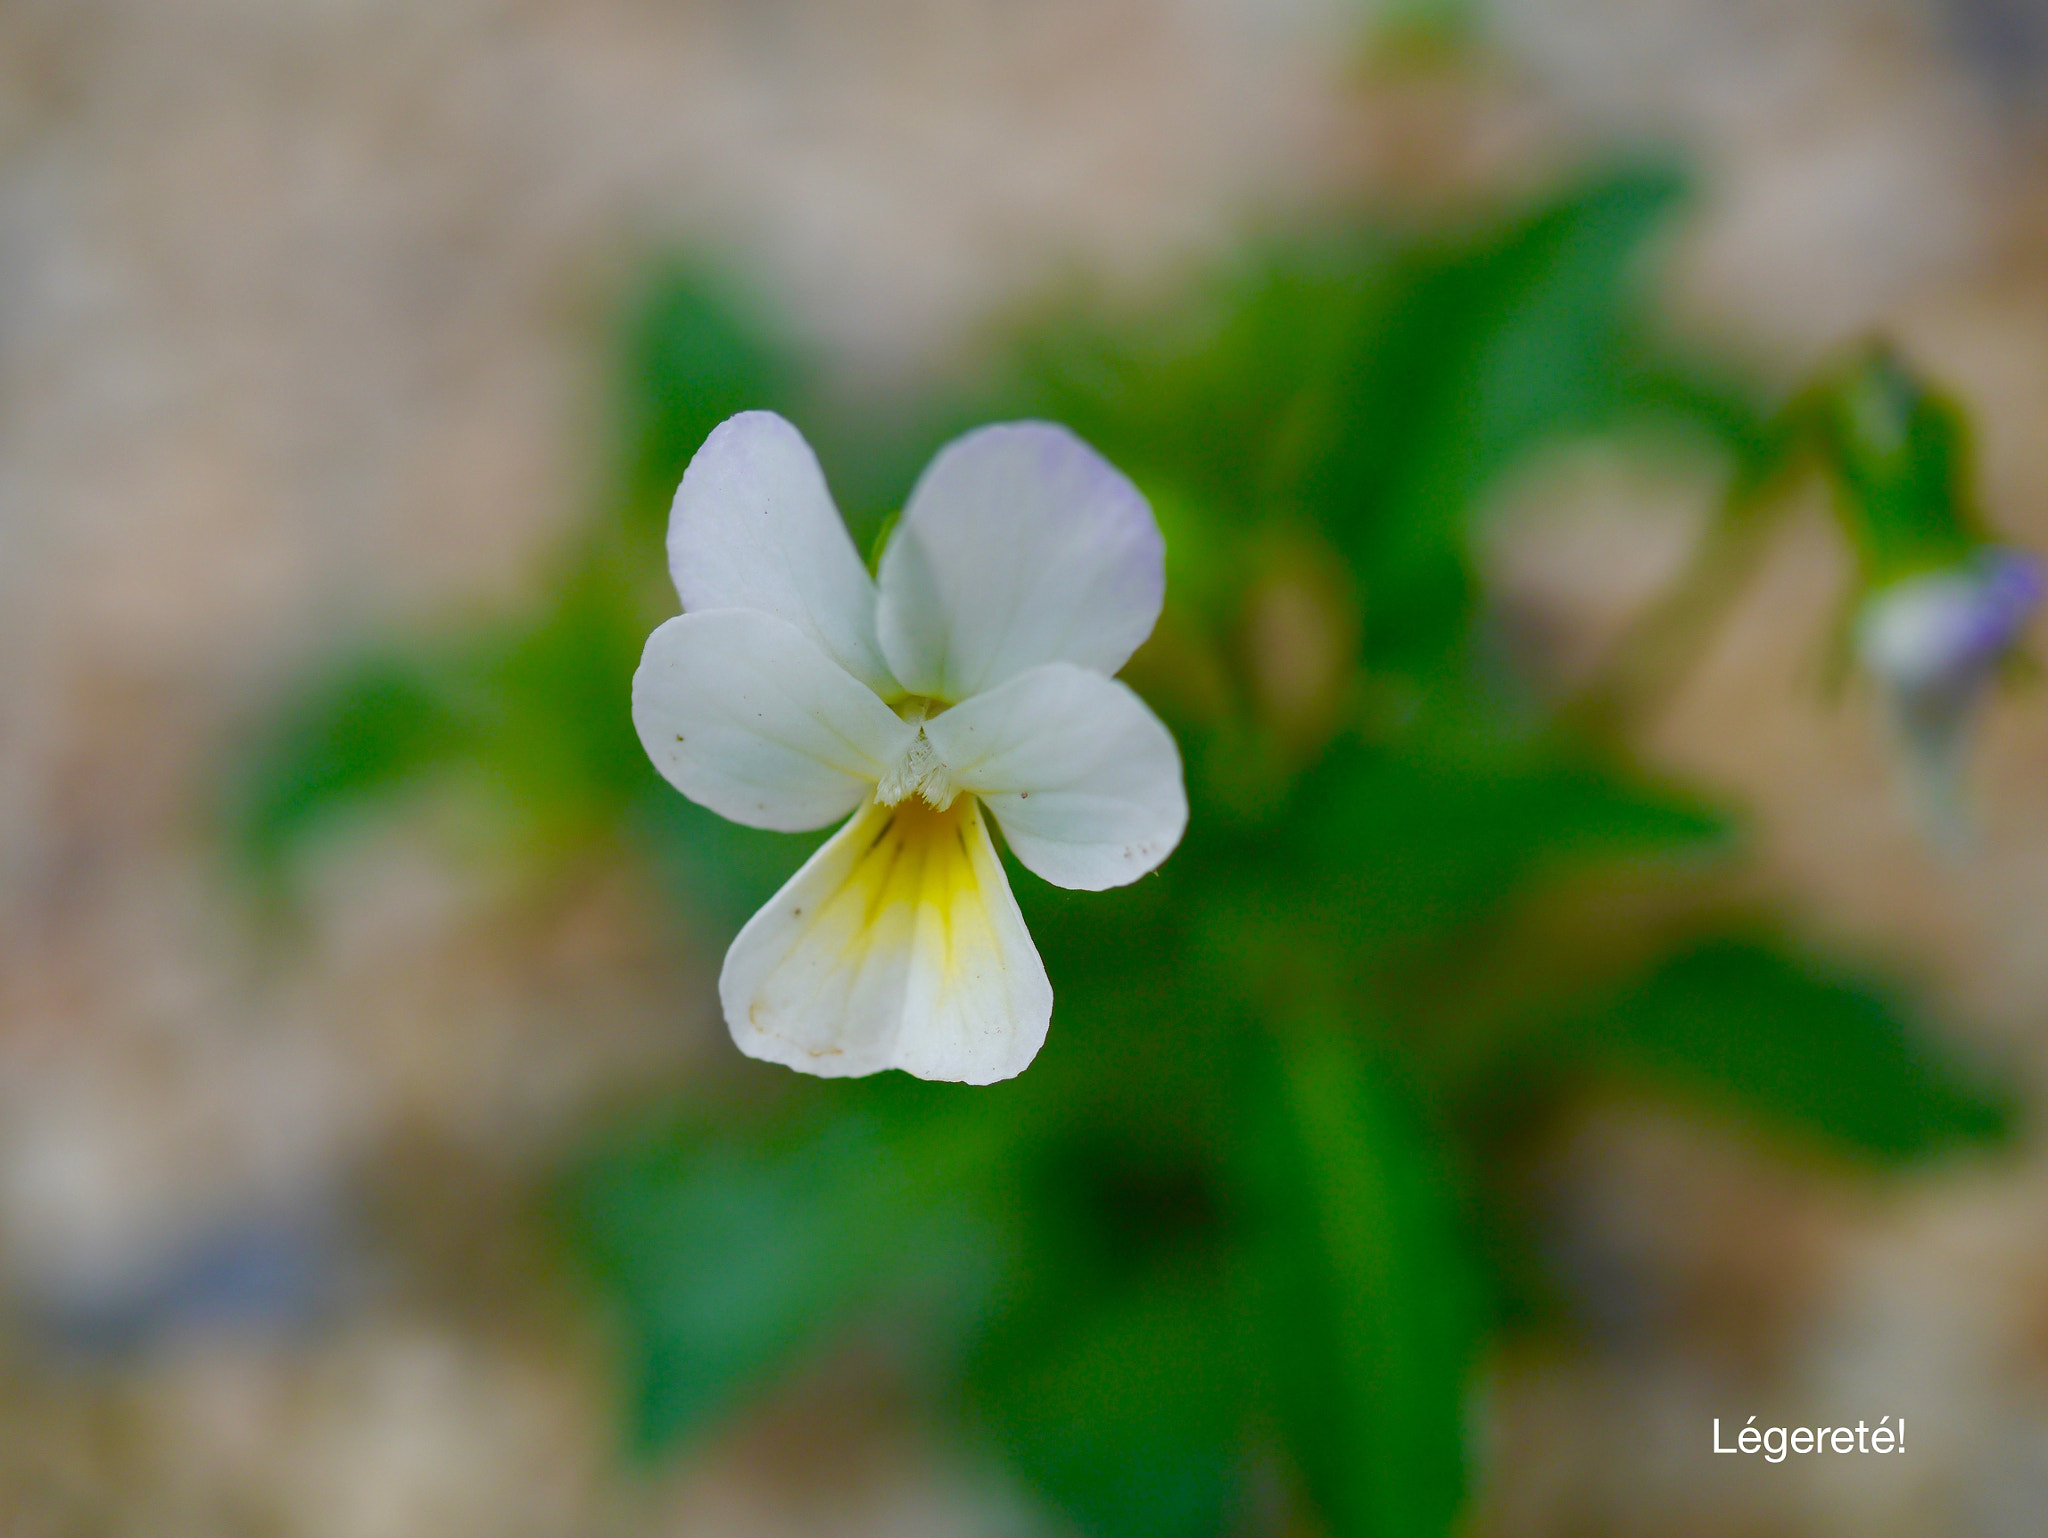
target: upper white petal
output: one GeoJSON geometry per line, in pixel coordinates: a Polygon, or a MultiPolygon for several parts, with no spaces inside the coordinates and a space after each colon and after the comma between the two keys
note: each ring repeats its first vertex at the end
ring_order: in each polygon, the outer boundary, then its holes
{"type": "Polygon", "coordinates": [[[728,951],[719,982],[721,1003],[736,1044],[749,1055],[823,1077],[858,1076],[896,1066],[922,1078],[984,1084],[1014,1076],[1030,1063],[1045,1039],[1053,1000],[1048,981],[974,801],[964,798],[942,813],[913,800],[893,809],[871,801],[745,926],[728,951]]]}
{"type": "Polygon", "coordinates": [[[875,588],[838,513],[814,454],[799,432],[783,418],[768,411],[748,411],[717,426],[691,460],[675,496],[667,541],[671,572],[686,612],[734,608],[759,610],[787,621],[812,639],[844,669],[885,697],[898,692],[875,636],[875,588]]]}
{"type": "Polygon", "coordinates": [[[909,746],[915,734],[868,686],[848,673],[794,626],[770,615],[745,608],[687,613],[665,622],[651,634],[633,681],[633,718],[643,744],[658,770],[685,795],[732,821],[762,828],[792,832],[821,826],[851,811],[909,746]]]}
{"type": "Polygon", "coordinates": [[[1124,684],[1069,664],[1055,663],[1034,669],[925,721],[923,729],[958,787],[984,798],[1021,863],[1044,879],[1069,889],[1098,890],[1127,883],[1157,867],[1180,841],[1188,816],[1180,757],[1171,734],[1139,697],[1124,684]]]}
{"type": "Polygon", "coordinates": [[[1063,660],[1108,675],[1120,668],[1155,625],[1164,592],[1163,542],[1149,506],[1131,482],[1063,426],[1030,422],[981,427],[944,447],[923,473],[881,558],[876,622],[882,649],[893,672],[911,692],[948,700],[965,699],[1039,664],[1063,660]]]}

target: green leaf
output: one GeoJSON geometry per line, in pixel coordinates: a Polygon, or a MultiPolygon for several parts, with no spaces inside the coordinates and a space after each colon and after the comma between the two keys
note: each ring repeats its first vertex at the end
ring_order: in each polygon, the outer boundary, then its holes
{"type": "Polygon", "coordinates": [[[224,813],[232,841],[259,875],[274,880],[294,845],[336,811],[392,793],[472,746],[477,728],[473,705],[447,671],[413,659],[379,655],[334,670],[327,679],[313,684],[251,745],[229,780],[224,813]]]}
{"type": "MultiPolygon", "coordinates": [[[[1216,1142],[1199,1115],[1187,1120],[1175,1093],[1127,1067],[1120,1076],[1120,1093],[1096,1096],[1085,1117],[1074,1118],[1074,1095],[1055,1090],[1028,1148],[1017,1208],[1028,1262],[966,1363],[963,1389],[977,1425],[1035,1490],[1083,1532],[1104,1538],[1210,1538],[1231,1528],[1240,1503],[1246,1425],[1246,1320],[1236,1237],[1223,1203],[1216,1142]]],[[[1066,1032],[1104,1030],[1155,1061],[1162,1022],[1133,1011],[1123,1020],[1069,1020],[1066,1032]]],[[[1213,1071],[1197,1087],[1198,1094],[1215,1095],[1213,1071]]]]}
{"type": "Polygon", "coordinates": [[[1422,60],[1455,59],[1477,39],[1480,20],[1480,0],[1372,0],[1366,7],[1368,37],[1375,50],[1393,57],[1422,60]]]}
{"type": "Polygon", "coordinates": [[[471,639],[469,667],[488,727],[478,755],[489,779],[534,827],[560,838],[581,838],[615,822],[628,803],[658,782],[630,719],[631,681],[654,618],[624,567],[624,558],[598,546],[561,573],[548,608],[523,623],[485,632],[471,639]]]}
{"type": "MultiPolygon", "coordinates": [[[[1318,452],[1306,461],[1300,494],[1353,564],[1366,593],[1370,648],[1383,659],[1427,660],[1459,637],[1470,600],[1467,527],[1485,489],[1527,449],[1547,438],[1608,426],[1634,402],[1642,361],[1636,340],[1638,266],[1645,241],[1678,204],[1682,184],[1668,171],[1628,172],[1577,190],[1505,231],[1462,250],[1421,252],[1371,321],[1354,332],[1336,375],[1318,452]]],[[[1660,388],[1654,402],[1667,410],[1675,397],[1660,388]]]]}
{"type": "Polygon", "coordinates": [[[1366,310],[1382,302],[1390,271],[1390,244],[1367,230],[1345,230],[1272,244],[1248,253],[1241,262],[1180,292],[1151,315],[1114,320],[1062,311],[1032,315],[1011,342],[1013,379],[998,409],[1004,414],[1044,416],[1068,424],[1149,491],[1159,485],[1218,510],[1226,521],[1254,520],[1285,506],[1283,478],[1299,437],[1327,407],[1319,392],[1350,349],[1366,310]]]}
{"type": "Polygon", "coordinates": [[[1478,1277],[1459,1229],[1459,1203],[1413,1112],[1386,1072],[1356,1041],[1336,1030],[1312,1030],[1276,1042],[1271,1060],[1245,1079],[1255,1109],[1246,1165],[1251,1200],[1264,1221],[1272,1366],[1278,1421],[1311,1497],[1336,1538],[1438,1538],[1450,1530],[1464,1498],[1467,1464],[1467,1398],[1484,1320],[1478,1277]]]}
{"type": "Polygon", "coordinates": [[[1872,346],[1820,381],[1794,409],[1810,419],[1837,492],[1837,505],[1849,535],[1861,555],[1867,582],[1878,584],[1963,560],[1980,540],[1968,472],[1968,437],[1962,408],[1915,377],[1889,349],[1872,346]]]}
{"type": "Polygon", "coordinates": [[[761,408],[789,411],[805,377],[787,345],[770,335],[750,307],[737,300],[731,282],[714,278],[707,269],[679,258],[656,270],[627,308],[620,330],[620,410],[624,425],[624,506],[637,527],[661,528],[685,466],[715,426],[740,411],[761,408]]]}
{"type": "Polygon", "coordinates": [[[1588,1051],[1787,1130],[1810,1132],[1867,1156],[1889,1161],[1911,1159],[1957,1144],[1998,1140],[2011,1132],[2016,1110],[2012,1097],[1977,1080],[1915,1027],[1895,1000],[1876,988],[1794,960],[1764,943],[1717,939],[1674,958],[1579,1027],[1588,1051]]]}
{"type": "Polygon", "coordinates": [[[257,872],[273,880],[294,846],[334,816],[461,766],[543,847],[566,848],[614,827],[628,805],[657,781],[631,726],[630,683],[648,622],[636,591],[594,555],[564,574],[551,607],[534,622],[488,628],[420,649],[416,658],[376,657],[345,668],[305,692],[244,759],[231,778],[226,813],[235,838],[257,872]]]}
{"type": "Polygon", "coordinates": [[[1360,946],[1444,934],[1482,915],[1534,874],[1573,862],[1630,855],[1663,856],[1709,847],[1726,833],[1724,823],[1699,803],[1654,786],[1630,784],[1586,762],[1536,752],[1450,754],[1413,748],[1379,749],[1349,741],[1338,743],[1298,789],[1273,848],[1280,875],[1299,881],[1303,871],[1321,872],[1329,883],[1323,917],[1360,946]]]}
{"type": "Polygon", "coordinates": [[[564,1185],[558,1211],[573,1254],[600,1285],[624,1327],[632,1382],[629,1421],[635,1447],[659,1452],[758,1391],[853,1318],[891,1303],[917,1300],[923,1326],[942,1335],[947,1318],[964,1331],[983,1305],[1009,1255],[998,1181],[1014,1162],[1005,1156],[1006,1122],[969,1111],[956,1089],[892,1083],[823,1113],[813,1108],[779,1131],[715,1135],[668,1127],[593,1157],[564,1185]]]}
{"type": "Polygon", "coordinates": [[[736,825],[684,797],[665,782],[657,781],[632,805],[627,823],[629,842],[647,858],[681,911],[706,919],[721,945],[773,896],[830,833],[778,834],[736,825]]]}
{"type": "Polygon", "coordinates": [[[1244,1329],[1228,1279],[1202,1267],[1161,1271],[1068,1296],[1030,1330],[1015,1330],[975,1366],[968,1381],[979,1423],[1021,1475],[1084,1533],[1103,1538],[1210,1538],[1231,1529],[1240,1498],[1244,1410],[1239,1345],[1244,1329]]]}
{"type": "Polygon", "coordinates": [[[625,425],[619,522],[600,522],[564,552],[545,608],[416,648],[414,657],[385,656],[350,666],[304,690],[232,775],[226,817],[255,868],[273,877],[292,846],[340,809],[372,801],[457,763],[471,769],[544,847],[567,848],[609,827],[656,782],[631,726],[630,681],[646,636],[673,598],[652,600],[663,570],[660,543],[649,526],[664,518],[683,467],[714,426],[735,411],[785,403],[799,382],[796,368],[745,311],[694,267],[675,262],[652,276],[621,324],[619,397],[625,425]]]}
{"type": "Polygon", "coordinates": [[[1036,1063],[987,1112],[1015,1120],[1019,1164],[1013,1211],[1025,1260],[966,1363],[962,1388],[973,1421],[1032,1488],[1082,1532],[1112,1538],[1200,1538],[1237,1529],[1243,1490],[1249,1339],[1238,1232],[1223,1179],[1224,1156],[1239,1114],[1235,1041],[1242,1028],[1230,956],[1202,954],[1187,932],[1186,910],[1200,895],[1161,878],[1084,898],[1021,876],[1017,888],[1057,991],[1051,1033],[1036,1063]]]}

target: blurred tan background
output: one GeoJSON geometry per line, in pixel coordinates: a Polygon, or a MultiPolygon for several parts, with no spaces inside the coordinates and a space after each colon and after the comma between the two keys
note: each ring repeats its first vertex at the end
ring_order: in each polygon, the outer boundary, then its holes
{"type": "MultiPolygon", "coordinates": [[[[604,1348],[533,1255],[511,1192],[596,1105],[725,1047],[716,1021],[673,1019],[675,984],[716,959],[670,951],[631,875],[606,867],[518,896],[458,857],[460,809],[425,804],[357,829],[312,864],[310,935],[280,961],[225,882],[202,812],[219,753],[282,680],[345,637],[448,622],[516,599],[598,489],[607,307],[637,258],[677,244],[738,263],[851,392],[972,368],[990,319],[1062,286],[1134,297],[1263,227],[1339,205],[1426,211],[1515,196],[1587,157],[1649,144],[1687,153],[1705,194],[1665,269],[1670,324],[1782,382],[1878,327],[1976,411],[1988,514],[2015,541],[2048,546],[2048,11],[2008,0],[1493,0],[1471,57],[1453,61],[1375,41],[1374,12],[1332,0],[768,1],[764,3],[14,0],[0,8],[0,702],[0,1529],[11,1534],[975,1534],[1037,1531],[996,1475],[935,1446],[856,1351],[667,1474],[630,1474],[613,1453],[604,1348]],[[275,1311],[273,1326],[51,1359],[34,1341],[193,1248],[225,1244],[275,1311]]],[[[1491,1456],[1477,1521],[1485,1533],[1865,1533],[1917,1511],[1962,1534],[2035,1532],[2048,1499],[2048,1182],[2037,1156],[1923,1176],[1881,1201],[1649,1110],[1589,1123],[1554,1178],[1584,1245],[1658,1281],[1670,1324],[1634,1356],[1500,1362],[1485,1401],[1491,1456]],[[1723,1467],[1695,1457],[1707,1418],[1729,1404],[1821,1417],[1844,1397],[1973,1429],[1886,1463],[1723,1467]],[[1650,1450],[1628,1467],[1604,1460],[1619,1424],[1650,1450]]],[[[1833,945],[1919,977],[1937,1014],[2041,1097],[2048,1012],[2048,716],[2038,687],[1994,708],[1975,775],[1980,838],[1967,850],[1931,849],[1905,808],[1868,699],[1827,700],[1819,664],[1843,560],[1817,511],[1789,535],[1645,750],[1750,809],[1758,851],[1745,879],[1833,945]]],[[[1562,657],[1615,631],[1677,557],[1712,486],[1592,453],[1546,467],[1514,490],[1530,516],[1494,551],[1500,581],[1542,616],[1562,657]]]]}

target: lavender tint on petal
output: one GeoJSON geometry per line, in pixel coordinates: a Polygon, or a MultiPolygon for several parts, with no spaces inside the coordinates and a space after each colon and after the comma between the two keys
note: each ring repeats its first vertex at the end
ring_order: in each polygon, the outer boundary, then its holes
{"type": "Polygon", "coordinates": [[[841,518],[812,449],[793,425],[773,412],[754,410],[721,422],[694,455],[676,492],[668,535],[669,566],[686,612],[744,609],[765,613],[794,626],[823,649],[831,659],[885,699],[900,692],[879,651],[874,622],[875,588],[841,518]]]}
{"type": "Polygon", "coordinates": [[[909,691],[955,703],[1038,665],[1063,661],[1108,675],[1119,669],[1150,632],[1158,616],[1164,587],[1163,541],[1146,500],[1136,486],[1071,431],[1051,423],[1023,422],[983,426],[944,447],[919,479],[879,563],[877,625],[884,657],[909,691]]]}
{"type": "Polygon", "coordinates": [[[1867,600],[1857,626],[1858,653],[1872,673],[1894,690],[1910,693],[1973,691],[2011,649],[2044,596],[2043,574],[2038,560],[2022,552],[2000,549],[1983,552],[1973,564],[1920,574],[1885,588],[1867,600]]]}
{"type": "Polygon", "coordinates": [[[2017,638],[2048,591],[2039,559],[2025,552],[2002,548],[1985,551],[1980,558],[1983,600],[1981,642],[1993,654],[2002,655],[2017,638]]]}
{"type": "Polygon", "coordinates": [[[1962,759],[1970,725],[2000,662],[2010,653],[2048,588],[2039,560],[2024,552],[1995,548],[1981,551],[1970,564],[1919,574],[1882,589],[1867,600],[1857,623],[1856,644],[1862,663],[1882,685],[1924,823],[1946,843],[1960,839],[1965,825],[1961,786],[1962,759]]]}

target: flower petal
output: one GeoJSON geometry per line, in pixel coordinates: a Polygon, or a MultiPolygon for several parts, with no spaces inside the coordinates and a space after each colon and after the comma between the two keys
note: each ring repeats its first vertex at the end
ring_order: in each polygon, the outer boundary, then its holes
{"type": "Polygon", "coordinates": [[[671,572],[686,612],[738,608],[769,613],[797,627],[846,670],[885,698],[899,692],[874,636],[875,588],[836,509],[815,456],[797,429],[775,413],[751,410],[728,419],[712,432],[690,462],[675,496],[667,542],[671,572]]]}
{"type": "Polygon", "coordinates": [[[846,672],[794,626],[762,612],[731,608],[683,614],[664,623],[651,634],[633,681],[633,719],[643,744],[658,770],[683,794],[732,821],[782,832],[820,827],[852,810],[908,747],[916,734],[869,687],[846,672]]]}
{"type": "Polygon", "coordinates": [[[1180,841],[1189,816],[1179,755],[1170,732],[1134,692],[1119,682],[1069,664],[1055,663],[1034,669],[927,720],[923,729],[957,786],[985,798],[1019,860],[1042,878],[1069,889],[1098,890],[1127,883],[1157,867],[1180,841]]]}
{"type": "Polygon", "coordinates": [[[1154,627],[1164,594],[1163,542],[1150,508],[1133,484],[1066,428],[1030,422],[979,428],[943,448],[922,475],[881,558],[876,619],[882,650],[895,674],[912,693],[960,701],[1040,664],[1062,660],[1107,675],[1118,670],[1154,627]]]}
{"type": "Polygon", "coordinates": [[[1044,1041],[1051,1013],[1051,988],[974,800],[963,796],[941,813],[914,799],[892,808],[869,801],[742,930],[728,952],[718,984],[724,1013],[738,1047],[751,1056],[826,1077],[857,1076],[896,1066],[919,1077],[982,1084],[1012,1077],[1027,1067],[1044,1041]]]}
{"type": "Polygon", "coordinates": [[[2024,553],[1991,547],[1968,563],[1916,574],[1882,588],[1865,601],[1857,621],[1855,639],[1862,662],[1886,685],[1903,691],[1968,690],[1989,679],[2016,642],[2043,599],[2044,579],[2040,563],[2024,553]]]}

